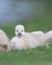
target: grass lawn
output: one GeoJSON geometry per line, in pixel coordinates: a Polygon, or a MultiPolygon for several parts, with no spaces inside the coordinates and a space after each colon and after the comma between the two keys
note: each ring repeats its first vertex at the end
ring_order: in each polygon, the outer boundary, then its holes
{"type": "MultiPolygon", "coordinates": [[[[18,50],[10,52],[0,52],[0,65],[52,65],[52,46],[51,44],[49,49],[47,49],[44,47],[39,47],[34,49],[28,50],[18,50]]],[[[26,28],[25,30],[27,31],[40,30],[45,31],[43,32],[48,31],[52,29],[52,17],[48,18],[46,20],[44,19],[39,19],[33,22],[33,21],[29,23],[30,22],[27,23],[26,21],[25,25],[23,22],[22,25],[23,23],[26,28]]],[[[5,31],[9,38],[12,38],[15,34],[14,33],[14,29],[16,25],[17,24],[6,24],[8,25],[4,25],[0,26],[0,28],[1,28],[5,31]]]]}
{"type": "Polygon", "coordinates": [[[30,50],[20,50],[9,52],[0,52],[0,65],[52,65],[52,47],[51,45],[49,49],[43,48],[45,47],[40,47],[30,50]]]}

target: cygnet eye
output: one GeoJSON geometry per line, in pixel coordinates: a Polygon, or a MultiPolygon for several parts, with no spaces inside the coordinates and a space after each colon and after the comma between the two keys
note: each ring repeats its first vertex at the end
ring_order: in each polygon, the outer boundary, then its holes
{"type": "Polygon", "coordinates": [[[17,31],[18,33],[18,30],[17,31]]]}

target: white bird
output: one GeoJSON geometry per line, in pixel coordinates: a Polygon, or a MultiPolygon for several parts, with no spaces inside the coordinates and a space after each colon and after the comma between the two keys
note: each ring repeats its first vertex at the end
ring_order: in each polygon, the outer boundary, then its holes
{"type": "Polygon", "coordinates": [[[49,31],[45,33],[48,39],[48,40],[52,40],[52,31],[49,31]]]}
{"type": "Polygon", "coordinates": [[[25,32],[25,29],[23,25],[17,25],[15,28],[15,34],[16,36],[12,38],[10,42],[10,46],[11,50],[21,49],[19,50],[24,49],[26,49],[30,48],[28,49],[34,48],[40,46],[45,46],[46,45],[48,47],[47,37],[46,37],[45,33],[41,32],[43,31],[37,31],[29,33],[31,32],[25,32]]]}
{"type": "Polygon", "coordinates": [[[10,43],[10,47],[12,50],[19,49],[25,49],[25,47],[23,37],[25,33],[24,28],[24,26],[22,25],[17,25],[15,28],[15,34],[16,36],[11,39],[10,43]]]}
{"type": "Polygon", "coordinates": [[[33,36],[37,39],[39,45],[37,46],[46,46],[48,48],[49,45],[48,38],[44,32],[40,31],[34,31],[32,32],[33,36]]]}
{"type": "Polygon", "coordinates": [[[8,46],[9,40],[6,34],[3,30],[0,29],[0,51],[4,51],[8,50],[8,46]]]}

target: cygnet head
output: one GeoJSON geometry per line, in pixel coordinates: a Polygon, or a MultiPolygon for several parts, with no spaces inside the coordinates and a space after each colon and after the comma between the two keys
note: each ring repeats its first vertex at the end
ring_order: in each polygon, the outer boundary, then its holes
{"type": "Polygon", "coordinates": [[[15,28],[15,35],[19,37],[23,36],[25,32],[24,30],[24,26],[22,25],[17,25],[15,28]]]}

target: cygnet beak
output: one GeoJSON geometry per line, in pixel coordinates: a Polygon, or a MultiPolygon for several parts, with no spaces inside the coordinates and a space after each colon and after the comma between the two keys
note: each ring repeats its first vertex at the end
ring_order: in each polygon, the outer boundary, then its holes
{"type": "Polygon", "coordinates": [[[22,34],[20,33],[18,33],[18,37],[21,37],[22,34]]]}

